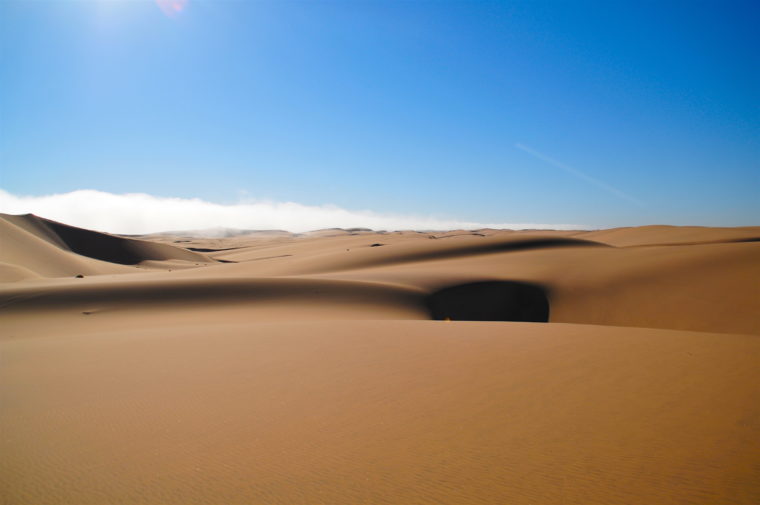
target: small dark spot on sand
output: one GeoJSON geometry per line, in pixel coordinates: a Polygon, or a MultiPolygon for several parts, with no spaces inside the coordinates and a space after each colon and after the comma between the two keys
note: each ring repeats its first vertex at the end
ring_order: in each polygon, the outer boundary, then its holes
{"type": "Polygon", "coordinates": [[[379,247],[385,245],[381,243],[374,243],[369,246],[371,247],[379,247]]]}
{"type": "Polygon", "coordinates": [[[82,274],[78,274],[74,277],[77,278],[84,278],[84,275],[82,274]]]}
{"type": "Polygon", "coordinates": [[[89,311],[83,311],[82,314],[85,315],[90,315],[93,313],[89,311]]]}

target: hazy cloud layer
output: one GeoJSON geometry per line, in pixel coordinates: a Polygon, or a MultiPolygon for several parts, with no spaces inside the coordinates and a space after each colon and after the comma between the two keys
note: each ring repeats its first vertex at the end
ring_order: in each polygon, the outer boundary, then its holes
{"type": "Polygon", "coordinates": [[[481,228],[542,229],[579,229],[582,225],[523,223],[483,223],[441,219],[429,217],[383,214],[370,211],[353,211],[330,205],[310,206],[290,202],[246,201],[234,204],[217,204],[198,199],[164,198],[141,193],[115,194],[93,190],[79,190],[67,193],[42,196],[16,196],[0,189],[0,212],[10,214],[32,213],[42,217],[85,228],[114,233],[136,234],[174,230],[198,230],[222,227],[244,229],[276,229],[299,232],[336,227],[344,228],[361,227],[379,230],[398,230],[403,229],[426,230],[475,229],[481,228]]]}

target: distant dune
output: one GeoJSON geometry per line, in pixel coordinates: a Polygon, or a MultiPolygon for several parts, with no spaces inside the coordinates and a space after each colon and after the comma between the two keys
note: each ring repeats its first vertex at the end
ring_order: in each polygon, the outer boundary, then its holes
{"type": "Polygon", "coordinates": [[[95,274],[129,272],[120,265],[139,265],[146,262],[167,262],[185,262],[189,265],[213,262],[204,255],[171,245],[139,240],[86,230],[38,217],[30,214],[17,216],[0,214],[0,227],[3,239],[3,246],[0,250],[0,263],[27,270],[44,277],[61,277],[82,274],[95,274]]]}
{"type": "Polygon", "coordinates": [[[317,504],[395,503],[412,504],[585,504],[760,504],[760,227],[726,228],[651,226],[592,231],[466,230],[427,232],[330,229],[301,234],[278,231],[176,232],[126,237],[85,230],[35,216],[0,215],[0,495],[7,504],[192,504],[196,503],[317,504]]]}
{"type": "Polygon", "coordinates": [[[747,242],[760,241],[760,227],[711,228],[707,227],[654,225],[631,228],[620,228],[590,232],[583,234],[587,239],[603,242],[616,246],[681,245],[708,243],[737,242],[747,242]]]}

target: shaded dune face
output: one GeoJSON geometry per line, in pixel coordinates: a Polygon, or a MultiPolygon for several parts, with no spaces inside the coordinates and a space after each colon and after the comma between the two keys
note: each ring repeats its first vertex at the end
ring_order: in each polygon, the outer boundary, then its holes
{"type": "Polygon", "coordinates": [[[513,281],[488,281],[463,284],[445,288],[432,293],[425,299],[432,319],[439,320],[494,321],[548,322],[550,310],[546,289],[536,284],[513,281]]]}
{"type": "Polygon", "coordinates": [[[17,216],[0,214],[0,220],[5,222],[6,226],[4,229],[9,235],[3,238],[10,241],[18,241],[19,234],[26,236],[28,241],[29,234],[54,246],[63,251],[72,252],[82,257],[89,258],[116,265],[137,265],[145,261],[159,261],[176,260],[197,263],[214,263],[209,258],[200,253],[171,245],[117,236],[76,227],[39,217],[31,214],[17,216]]]}
{"type": "MultiPolygon", "coordinates": [[[[383,258],[365,258],[364,263],[360,260],[352,264],[348,262],[344,265],[350,268],[359,268],[365,266],[375,266],[438,260],[494,253],[503,253],[536,250],[542,250],[577,247],[610,248],[607,244],[587,240],[561,237],[560,238],[552,237],[526,238],[515,239],[510,237],[505,240],[496,240],[492,242],[478,243],[451,244],[447,246],[408,251],[400,254],[390,254],[383,258]]],[[[437,241],[454,237],[440,237],[437,241]]],[[[377,247],[373,243],[370,247],[377,247]]]]}
{"type": "Polygon", "coordinates": [[[178,248],[162,245],[158,247],[154,244],[95,232],[62,224],[53,221],[45,220],[45,225],[61,238],[70,250],[78,254],[103,261],[126,265],[135,265],[147,259],[161,260],[173,257],[190,260],[201,261],[201,257],[178,248]]]}
{"type": "Polygon", "coordinates": [[[44,292],[23,289],[0,292],[0,310],[19,310],[68,309],[78,311],[94,306],[110,309],[142,307],[178,307],[192,310],[215,307],[225,304],[236,304],[254,309],[268,303],[291,304],[295,318],[304,304],[325,309],[361,304],[376,307],[378,311],[394,308],[403,308],[423,315],[422,292],[417,289],[375,283],[309,279],[231,279],[213,280],[181,279],[161,282],[153,281],[52,286],[46,288],[44,292]]]}
{"type": "Polygon", "coordinates": [[[47,222],[46,225],[54,231],[59,237],[63,238],[66,245],[71,251],[81,255],[109,262],[127,265],[134,265],[145,259],[135,247],[129,247],[132,245],[129,240],[103,234],[96,234],[91,231],[68,226],[53,222],[47,222]]]}

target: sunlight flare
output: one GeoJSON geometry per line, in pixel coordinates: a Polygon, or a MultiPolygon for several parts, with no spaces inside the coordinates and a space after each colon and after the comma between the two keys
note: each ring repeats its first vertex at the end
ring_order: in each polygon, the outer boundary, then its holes
{"type": "Polygon", "coordinates": [[[172,18],[177,16],[181,14],[186,8],[189,0],[155,0],[157,5],[165,15],[172,18]]]}

